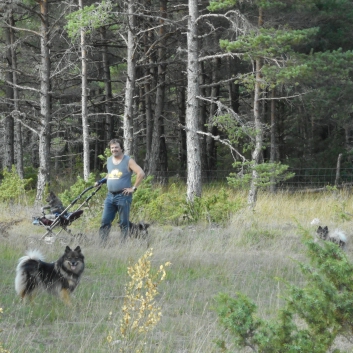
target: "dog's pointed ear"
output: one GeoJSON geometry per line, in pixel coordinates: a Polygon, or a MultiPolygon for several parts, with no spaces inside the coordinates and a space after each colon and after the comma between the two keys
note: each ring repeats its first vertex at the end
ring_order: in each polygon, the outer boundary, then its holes
{"type": "Polygon", "coordinates": [[[325,225],[324,230],[327,230],[328,232],[328,227],[326,226],[325,225]]]}
{"type": "Polygon", "coordinates": [[[80,246],[78,246],[73,250],[80,253],[81,251],[81,250],[80,246]]]}
{"type": "Polygon", "coordinates": [[[317,230],[317,231],[321,231],[322,229],[322,227],[320,225],[317,230]]]}
{"type": "Polygon", "coordinates": [[[66,246],[65,250],[65,254],[66,253],[71,251],[71,248],[68,246],[66,246]]]}
{"type": "Polygon", "coordinates": [[[144,224],[146,229],[150,227],[150,224],[146,223],[144,224]]]}

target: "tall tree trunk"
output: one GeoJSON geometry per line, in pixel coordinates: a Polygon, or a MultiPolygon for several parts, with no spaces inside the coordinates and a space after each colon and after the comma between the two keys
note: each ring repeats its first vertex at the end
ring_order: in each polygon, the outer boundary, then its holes
{"type": "MultiPolygon", "coordinates": [[[[150,82],[150,78],[146,78],[146,84],[145,82],[143,91],[144,99],[144,112],[145,116],[146,138],[146,155],[144,161],[144,169],[149,175],[149,167],[151,151],[152,142],[153,120],[152,122],[153,117],[152,110],[151,97],[150,93],[151,87],[150,82]]],[[[145,72],[145,76],[148,76],[149,72],[149,70],[145,72]]]]}
{"type": "MultiPolygon", "coordinates": [[[[11,27],[10,31],[11,49],[12,76],[13,88],[14,109],[18,112],[20,108],[19,105],[19,93],[17,85],[17,64],[15,32],[11,27]]],[[[24,177],[23,147],[22,138],[22,126],[20,121],[15,121],[15,142],[16,140],[15,147],[16,165],[17,173],[22,180],[24,177]]],[[[10,13],[9,20],[11,26],[15,28],[15,23],[14,18],[12,10],[10,13]]]]}
{"type": "Polygon", "coordinates": [[[123,124],[124,138],[124,143],[125,153],[132,156],[134,152],[132,143],[133,139],[133,107],[134,109],[133,100],[135,87],[136,71],[136,63],[135,40],[135,27],[136,19],[134,14],[135,10],[135,0],[128,0],[128,8],[127,12],[128,18],[128,27],[127,50],[127,75],[125,91],[125,103],[123,124]]]}
{"type": "Polygon", "coordinates": [[[198,79],[199,74],[198,55],[198,31],[196,21],[198,17],[198,5],[197,0],[189,0],[189,7],[188,25],[187,36],[187,48],[188,52],[187,61],[187,94],[186,117],[186,130],[187,152],[187,201],[193,203],[195,197],[201,197],[202,186],[201,173],[201,156],[199,140],[197,133],[199,128],[198,123],[199,122],[198,115],[199,114],[198,107],[199,84],[198,79]]]}
{"type": "MultiPolygon", "coordinates": [[[[200,136],[201,156],[201,160],[202,172],[206,174],[209,180],[210,174],[210,170],[208,162],[207,151],[207,140],[206,136],[200,136]]],[[[206,107],[207,103],[203,100],[199,101],[200,123],[200,127],[202,131],[207,131],[207,125],[208,121],[207,116],[207,111],[206,107]]],[[[200,72],[199,78],[200,90],[200,94],[203,98],[207,96],[205,87],[206,81],[205,76],[206,78],[205,65],[203,61],[202,61],[199,68],[200,72]]]]}
{"type": "MultiPolygon", "coordinates": [[[[8,113],[4,120],[4,147],[3,164],[3,168],[10,171],[15,162],[14,159],[14,121],[13,117],[8,113]]],[[[8,27],[3,30],[5,30],[7,50],[6,55],[9,68],[6,74],[6,79],[8,83],[6,86],[6,99],[9,112],[14,109],[14,103],[13,105],[14,95],[13,75],[12,71],[13,67],[12,56],[12,50],[11,33],[14,29],[8,27]]],[[[9,13],[8,18],[9,23],[11,23],[10,15],[9,13]]]]}
{"type": "MultiPolygon", "coordinates": [[[[239,84],[235,84],[234,81],[229,81],[228,85],[229,99],[229,104],[233,111],[238,114],[239,112],[240,103],[239,92],[239,84]]],[[[234,76],[236,76],[238,67],[239,59],[237,58],[228,58],[227,61],[228,72],[230,73],[234,73],[234,76]]]]}
{"type": "MultiPolygon", "coordinates": [[[[272,98],[271,102],[270,115],[271,119],[270,136],[270,162],[275,164],[276,160],[276,153],[277,149],[276,140],[276,118],[275,107],[276,109],[275,100],[275,89],[272,89],[271,94],[271,98],[272,98]]],[[[275,182],[274,177],[271,177],[271,182],[270,189],[271,193],[276,191],[276,186],[275,182]]]]}
{"type": "Polygon", "coordinates": [[[106,35],[106,27],[101,27],[100,31],[103,44],[102,49],[102,57],[104,77],[105,93],[105,101],[106,99],[105,108],[105,113],[107,114],[105,118],[104,139],[104,145],[107,145],[109,141],[113,138],[114,124],[114,119],[112,115],[112,90],[110,70],[109,62],[108,57],[108,49],[106,35]]]}
{"type": "Polygon", "coordinates": [[[50,62],[48,36],[49,29],[48,18],[48,5],[47,0],[39,0],[41,17],[41,45],[40,43],[41,51],[40,82],[40,122],[41,124],[39,132],[39,161],[40,165],[38,174],[36,202],[41,202],[43,194],[45,190],[45,186],[49,183],[50,179],[50,121],[51,116],[50,105],[50,97],[49,93],[50,89],[50,62]]]}
{"type": "MultiPolygon", "coordinates": [[[[255,71],[256,69],[255,78],[254,101],[254,117],[255,139],[255,144],[254,149],[252,153],[252,166],[253,164],[252,178],[248,198],[248,203],[249,207],[253,209],[256,205],[258,190],[258,173],[256,169],[257,165],[261,163],[263,140],[263,129],[260,109],[261,109],[260,101],[261,87],[261,60],[259,57],[255,62],[255,71]]],[[[259,11],[258,23],[259,29],[263,24],[263,10],[260,6],[259,11]]]]}
{"type": "MultiPolygon", "coordinates": [[[[146,154],[144,160],[144,171],[149,175],[152,144],[153,119],[152,104],[152,96],[151,91],[153,82],[152,81],[152,77],[151,70],[147,64],[144,70],[144,75],[145,79],[143,87],[144,107],[145,120],[146,134],[146,154]]],[[[150,63],[153,61],[150,54],[148,54],[154,31],[146,30],[143,37],[144,52],[146,59],[146,64],[150,63]]],[[[147,13],[150,14],[151,4],[151,0],[145,0],[145,8],[147,13]]],[[[150,29],[150,23],[153,19],[149,19],[143,22],[146,24],[146,29],[150,29]]]]}
{"type": "MultiPolygon", "coordinates": [[[[217,101],[219,96],[219,92],[220,88],[219,85],[214,85],[218,80],[218,72],[220,68],[221,62],[220,58],[214,58],[212,64],[212,78],[211,99],[213,101],[217,101]]],[[[207,148],[208,164],[210,173],[216,169],[217,156],[215,139],[209,136],[208,135],[206,139],[207,143],[207,148]]],[[[209,119],[209,125],[208,129],[210,133],[215,137],[218,133],[217,125],[216,127],[213,123],[213,119],[216,111],[216,104],[212,102],[210,106],[209,119]]]]}
{"type": "MultiPolygon", "coordinates": [[[[159,64],[157,74],[157,82],[156,97],[155,112],[153,124],[152,140],[150,157],[149,168],[149,174],[156,176],[158,169],[163,175],[162,166],[166,172],[167,164],[164,158],[164,163],[161,163],[161,147],[164,147],[164,157],[166,154],[165,141],[162,141],[164,132],[163,123],[163,115],[165,96],[165,81],[166,65],[164,64],[165,58],[165,42],[164,38],[165,34],[164,19],[167,13],[167,0],[160,0],[160,18],[159,37],[158,60],[159,64]]],[[[156,178],[160,182],[165,182],[159,178],[156,178]]]]}
{"type": "MultiPolygon", "coordinates": [[[[179,129],[179,146],[178,150],[179,150],[178,154],[179,166],[178,170],[179,174],[184,174],[187,164],[187,156],[186,137],[186,133],[184,129],[179,129]]],[[[179,122],[181,126],[185,126],[186,103],[185,94],[185,86],[187,85],[181,84],[178,88],[178,112],[179,122]]]]}
{"type": "MultiPolygon", "coordinates": [[[[89,127],[88,118],[87,103],[88,99],[87,94],[88,90],[87,81],[87,55],[85,37],[85,32],[82,27],[80,32],[81,46],[81,74],[82,96],[81,100],[82,118],[82,127],[83,149],[83,173],[84,179],[87,183],[89,177],[90,171],[90,158],[89,135],[89,127]]],[[[79,8],[83,11],[83,0],[79,0],[79,8]]]]}
{"type": "Polygon", "coordinates": [[[261,109],[259,100],[261,91],[261,86],[260,88],[261,80],[261,60],[257,58],[256,63],[256,78],[255,82],[254,99],[254,117],[255,139],[255,145],[254,149],[252,153],[252,163],[253,165],[252,178],[248,198],[248,204],[250,208],[254,208],[256,204],[257,199],[258,187],[258,173],[255,167],[261,162],[263,141],[263,131],[261,115],[260,110],[261,109]]]}

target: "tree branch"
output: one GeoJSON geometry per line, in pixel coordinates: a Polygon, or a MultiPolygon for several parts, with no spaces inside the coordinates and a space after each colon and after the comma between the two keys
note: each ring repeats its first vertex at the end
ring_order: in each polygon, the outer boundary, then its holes
{"type": "Polygon", "coordinates": [[[23,28],[11,26],[10,24],[6,23],[6,26],[17,31],[22,31],[31,33],[36,35],[40,37],[41,37],[43,36],[39,33],[35,31],[23,28]]]}
{"type": "Polygon", "coordinates": [[[36,134],[39,135],[39,132],[35,129],[25,123],[25,122],[21,119],[26,118],[26,114],[21,112],[17,110],[15,110],[11,112],[11,115],[13,119],[19,122],[24,126],[36,134]]]}
{"type": "Polygon", "coordinates": [[[246,54],[242,53],[234,53],[228,52],[228,53],[212,55],[201,57],[198,58],[198,62],[204,61],[216,58],[230,57],[234,58],[235,57],[239,57],[246,54]]]}
{"type": "MultiPolygon", "coordinates": [[[[219,135],[216,136],[206,132],[200,131],[193,131],[194,132],[200,135],[204,135],[208,136],[212,138],[216,141],[218,141],[223,144],[229,147],[231,151],[232,152],[234,152],[241,158],[243,162],[246,162],[247,160],[239,151],[232,146],[229,140],[225,140],[221,139],[219,135]]],[[[191,131],[192,130],[181,124],[179,124],[177,125],[186,131],[191,131]]],[[[232,153],[233,159],[236,161],[236,159],[232,153]]]]}

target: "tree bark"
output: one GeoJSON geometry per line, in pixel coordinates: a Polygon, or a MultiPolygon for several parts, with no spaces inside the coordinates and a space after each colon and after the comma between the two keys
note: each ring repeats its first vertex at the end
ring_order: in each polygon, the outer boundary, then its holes
{"type": "MultiPolygon", "coordinates": [[[[181,129],[179,129],[178,158],[179,161],[178,172],[183,175],[187,165],[187,155],[186,138],[186,134],[185,130],[181,129]]],[[[180,87],[178,87],[178,109],[179,123],[181,126],[185,126],[186,103],[185,94],[185,86],[183,85],[180,87]]]]}
{"type": "MultiPolygon", "coordinates": [[[[152,70],[146,65],[143,72],[144,72],[145,82],[142,90],[143,94],[145,122],[146,132],[146,154],[144,160],[144,169],[147,174],[150,174],[150,166],[152,143],[153,120],[152,97],[151,91],[153,84],[152,80],[153,74],[152,70]]],[[[148,52],[153,39],[154,31],[147,30],[143,36],[144,54],[146,58],[145,63],[148,64],[153,62],[151,56],[148,52]]],[[[151,14],[151,0],[146,0],[145,3],[146,13],[151,14]]],[[[150,23],[153,19],[149,19],[144,22],[146,25],[146,29],[150,29],[150,23]]]]}
{"type": "MultiPolygon", "coordinates": [[[[167,0],[160,0],[160,16],[158,59],[159,64],[157,74],[157,85],[156,94],[155,111],[153,124],[152,139],[149,168],[149,174],[157,176],[158,168],[161,175],[162,175],[162,168],[166,171],[167,166],[164,158],[163,159],[164,163],[162,163],[161,147],[164,147],[164,157],[165,157],[166,152],[165,141],[162,141],[164,133],[163,126],[163,116],[165,96],[165,81],[166,65],[162,63],[165,61],[165,41],[164,37],[165,35],[164,18],[166,18],[167,12],[167,0]]],[[[160,175],[155,180],[161,182],[160,175]]]]}
{"type": "MultiPolygon", "coordinates": [[[[88,91],[87,80],[87,52],[86,47],[85,32],[83,28],[81,28],[80,33],[81,57],[81,79],[82,99],[81,103],[82,115],[82,127],[83,149],[83,173],[84,179],[87,183],[89,177],[90,171],[90,157],[89,134],[89,129],[88,116],[87,103],[88,99],[87,95],[88,91]]],[[[79,8],[83,11],[83,0],[79,0],[79,8]]]]}
{"type": "Polygon", "coordinates": [[[136,64],[135,41],[135,25],[136,21],[134,13],[135,11],[135,0],[128,0],[128,7],[127,11],[128,19],[128,27],[127,50],[127,75],[125,91],[125,104],[123,124],[124,138],[124,143],[125,153],[132,156],[134,152],[133,149],[133,102],[135,86],[136,72],[136,64]]]}
{"type": "Polygon", "coordinates": [[[253,209],[256,205],[258,190],[258,173],[256,167],[261,161],[263,141],[263,131],[261,115],[260,110],[260,103],[259,99],[261,91],[260,82],[261,84],[261,60],[257,58],[256,63],[256,78],[254,94],[254,117],[255,139],[255,145],[254,149],[252,153],[252,163],[253,165],[252,178],[248,198],[248,203],[249,207],[253,209]]]}
{"type": "Polygon", "coordinates": [[[197,133],[199,129],[198,122],[199,122],[198,115],[199,114],[198,107],[199,84],[198,79],[199,74],[198,55],[199,50],[198,45],[198,31],[196,21],[198,17],[198,5],[197,0],[189,0],[189,7],[188,25],[187,36],[187,49],[188,53],[187,58],[187,93],[186,116],[186,128],[187,156],[187,201],[193,203],[196,196],[197,197],[201,197],[202,186],[201,173],[201,157],[199,139],[197,133]]]}
{"type": "Polygon", "coordinates": [[[100,30],[101,38],[103,42],[102,51],[102,58],[104,78],[105,94],[105,98],[106,102],[104,106],[105,106],[105,113],[107,114],[105,119],[104,138],[104,145],[106,146],[113,137],[114,125],[114,120],[112,114],[112,88],[110,70],[109,62],[108,57],[108,49],[106,35],[106,28],[102,26],[100,30]]]}
{"type": "MultiPolygon", "coordinates": [[[[254,100],[254,117],[255,139],[255,144],[254,149],[252,153],[252,165],[253,169],[252,174],[252,178],[248,198],[248,204],[251,209],[255,207],[257,199],[258,189],[258,173],[256,168],[260,163],[262,158],[263,136],[263,129],[261,115],[260,111],[261,107],[260,103],[261,85],[261,68],[262,66],[260,57],[255,60],[255,77],[254,100]]],[[[259,29],[263,24],[263,10],[260,6],[259,11],[258,23],[259,29]]]]}
{"type": "MultiPolygon", "coordinates": [[[[213,85],[211,89],[211,101],[217,101],[219,97],[220,86],[215,84],[218,80],[218,72],[220,68],[221,62],[221,58],[215,58],[212,62],[212,83],[213,85]]],[[[206,141],[207,139],[207,149],[208,165],[210,172],[216,169],[217,157],[216,146],[215,139],[211,137],[207,136],[206,141]]],[[[209,123],[208,132],[215,136],[219,133],[217,127],[213,124],[213,120],[216,110],[216,104],[211,102],[210,106],[209,119],[208,118],[209,123]]]]}
{"type": "MultiPolygon", "coordinates": [[[[4,120],[4,145],[3,164],[3,168],[11,171],[12,166],[15,162],[14,155],[14,119],[9,113],[4,120]]],[[[13,83],[13,69],[12,50],[11,33],[13,30],[8,26],[5,30],[7,51],[6,50],[6,55],[9,69],[6,74],[6,80],[13,83]]],[[[14,86],[7,83],[6,88],[6,98],[8,111],[11,112],[14,108],[13,99],[14,101],[14,86]]],[[[8,16],[8,21],[11,22],[10,13],[8,16]]]]}
{"type": "MultiPolygon", "coordinates": [[[[200,135],[201,156],[201,160],[202,172],[206,175],[209,181],[211,171],[209,167],[209,161],[207,151],[207,137],[200,135]]],[[[200,127],[202,131],[206,131],[207,129],[208,118],[207,113],[207,105],[206,101],[202,100],[199,103],[200,127]]],[[[204,61],[199,63],[200,67],[199,66],[200,73],[199,78],[200,90],[200,94],[203,98],[207,96],[205,85],[206,85],[206,78],[205,65],[204,61]]]]}
{"type": "MultiPolygon", "coordinates": [[[[271,119],[270,120],[271,125],[270,130],[270,162],[275,164],[276,160],[276,152],[277,148],[276,139],[276,115],[275,108],[276,110],[275,99],[275,89],[272,89],[271,94],[271,98],[272,98],[271,102],[270,115],[271,119]]],[[[271,177],[271,182],[270,189],[271,193],[276,191],[276,186],[275,182],[274,177],[271,177]]]]}
{"type": "Polygon", "coordinates": [[[41,17],[41,27],[40,32],[41,36],[40,40],[41,54],[40,79],[40,119],[39,142],[39,166],[37,186],[36,202],[40,202],[46,187],[50,180],[50,165],[49,161],[50,155],[50,121],[51,117],[50,100],[50,64],[49,51],[48,34],[49,30],[48,17],[48,5],[47,0],[41,0],[39,1],[41,17]]]}

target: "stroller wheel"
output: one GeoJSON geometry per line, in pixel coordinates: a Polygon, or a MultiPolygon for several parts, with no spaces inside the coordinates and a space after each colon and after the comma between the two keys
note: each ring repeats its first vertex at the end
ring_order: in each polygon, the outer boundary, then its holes
{"type": "Polygon", "coordinates": [[[50,245],[54,243],[56,239],[56,237],[55,236],[51,236],[47,235],[49,236],[45,236],[43,240],[46,244],[50,245]]]}

